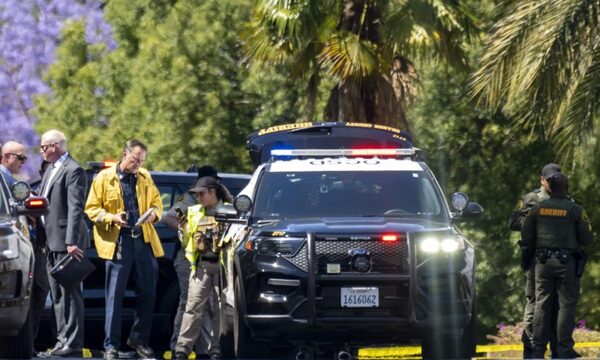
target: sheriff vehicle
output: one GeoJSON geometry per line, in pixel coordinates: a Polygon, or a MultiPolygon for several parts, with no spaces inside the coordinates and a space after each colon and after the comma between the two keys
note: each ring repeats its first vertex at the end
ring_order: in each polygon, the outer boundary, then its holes
{"type": "Polygon", "coordinates": [[[413,148],[409,135],[393,128],[351,123],[305,123],[270,128],[252,134],[247,142],[250,154],[257,167],[248,185],[234,201],[234,212],[224,210],[219,216],[231,222],[222,239],[224,246],[221,303],[223,350],[231,346],[237,358],[281,357],[283,349],[296,354],[296,358],[332,357],[349,360],[361,346],[421,343],[425,358],[471,358],[475,349],[475,258],[473,246],[456,227],[457,221],[481,217],[483,208],[462,193],[453,193],[448,204],[439,185],[418,149],[413,148]]]}

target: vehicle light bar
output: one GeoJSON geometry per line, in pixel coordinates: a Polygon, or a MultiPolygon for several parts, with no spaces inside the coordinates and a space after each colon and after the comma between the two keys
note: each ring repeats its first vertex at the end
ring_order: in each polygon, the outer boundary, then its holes
{"type": "Polygon", "coordinates": [[[414,156],[416,152],[415,148],[405,148],[401,149],[275,149],[271,150],[271,154],[273,157],[280,156],[288,156],[297,157],[301,156],[320,157],[328,156],[332,157],[341,156],[414,156]]]}

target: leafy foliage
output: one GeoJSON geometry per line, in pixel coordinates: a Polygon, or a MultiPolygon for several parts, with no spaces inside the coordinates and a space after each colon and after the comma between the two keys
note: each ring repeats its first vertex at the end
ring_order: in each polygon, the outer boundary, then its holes
{"type": "Polygon", "coordinates": [[[572,159],[578,146],[584,145],[592,133],[599,108],[596,100],[600,91],[600,50],[597,45],[600,38],[599,16],[600,2],[593,0],[527,0],[529,1],[510,2],[493,28],[482,57],[479,69],[473,76],[473,93],[480,97],[482,103],[491,108],[501,108],[515,116],[520,125],[540,127],[560,146],[560,155],[566,160],[572,159]]]}
{"type": "Polygon", "coordinates": [[[80,160],[87,161],[119,157],[121,146],[127,138],[136,137],[150,144],[147,166],[156,169],[184,169],[192,163],[209,163],[227,171],[248,171],[250,167],[245,148],[245,136],[252,130],[253,120],[260,125],[297,118],[298,93],[285,77],[286,68],[281,66],[269,74],[251,73],[253,69],[244,67],[238,33],[247,16],[249,9],[245,1],[162,1],[132,2],[124,0],[113,0],[105,6],[106,17],[113,27],[119,47],[107,55],[100,56],[99,50],[82,41],[82,24],[72,24],[65,32],[57,61],[48,74],[47,79],[54,93],[38,98],[39,131],[55,126],[58,120],[71,139],[71,145],[80,160]],[[265,79],[264,85],[257,79],[265,79]]]}
{"type": "Polygon", "coordinates": [[[104,21],[101,6],[102,2],[97,0],[3,0],[0,4],[0,122],[2,129],[0,136],[0,143],[10,140],[23,142],[30,153],[31,160],[25,163],[23,177],[37,177],[41,156],[31,156],[39,142],[39,138],[33,127],[36,120],[32,113],[34,95],[49,93],[49,86],[42,80],[42,76],[55,59],[55,49],[59,41],[59,34],[65,23],[72,20],[82,21],[81,40],[87,43],[114,49],[115,44],[111,36],[111,30],[104,21]]]}

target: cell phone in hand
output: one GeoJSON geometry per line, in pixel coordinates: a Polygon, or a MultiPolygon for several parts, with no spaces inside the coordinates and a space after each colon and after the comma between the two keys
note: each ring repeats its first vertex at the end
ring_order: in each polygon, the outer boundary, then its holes
{"type": "Polygon", "coordinates": [[[176,206],[175,211],[178,217],[183,217],[184,215],[183,211],[178,207],[177,208],[176,206]]]}

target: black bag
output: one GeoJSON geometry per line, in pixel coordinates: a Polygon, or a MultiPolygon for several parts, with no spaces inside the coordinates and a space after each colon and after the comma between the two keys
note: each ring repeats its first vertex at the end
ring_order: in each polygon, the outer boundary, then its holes
{"type": "Polygon", "coordinates": [[[73,289],[80,285],[85,278],[95,270],[95,267],[91,261],[84,256],[81,261],[77,261],[75,258],[68,254],[59,261],[50,271],[50,275],[54,277],[58,283],[66,289],[69,290],[73,289]]]}

